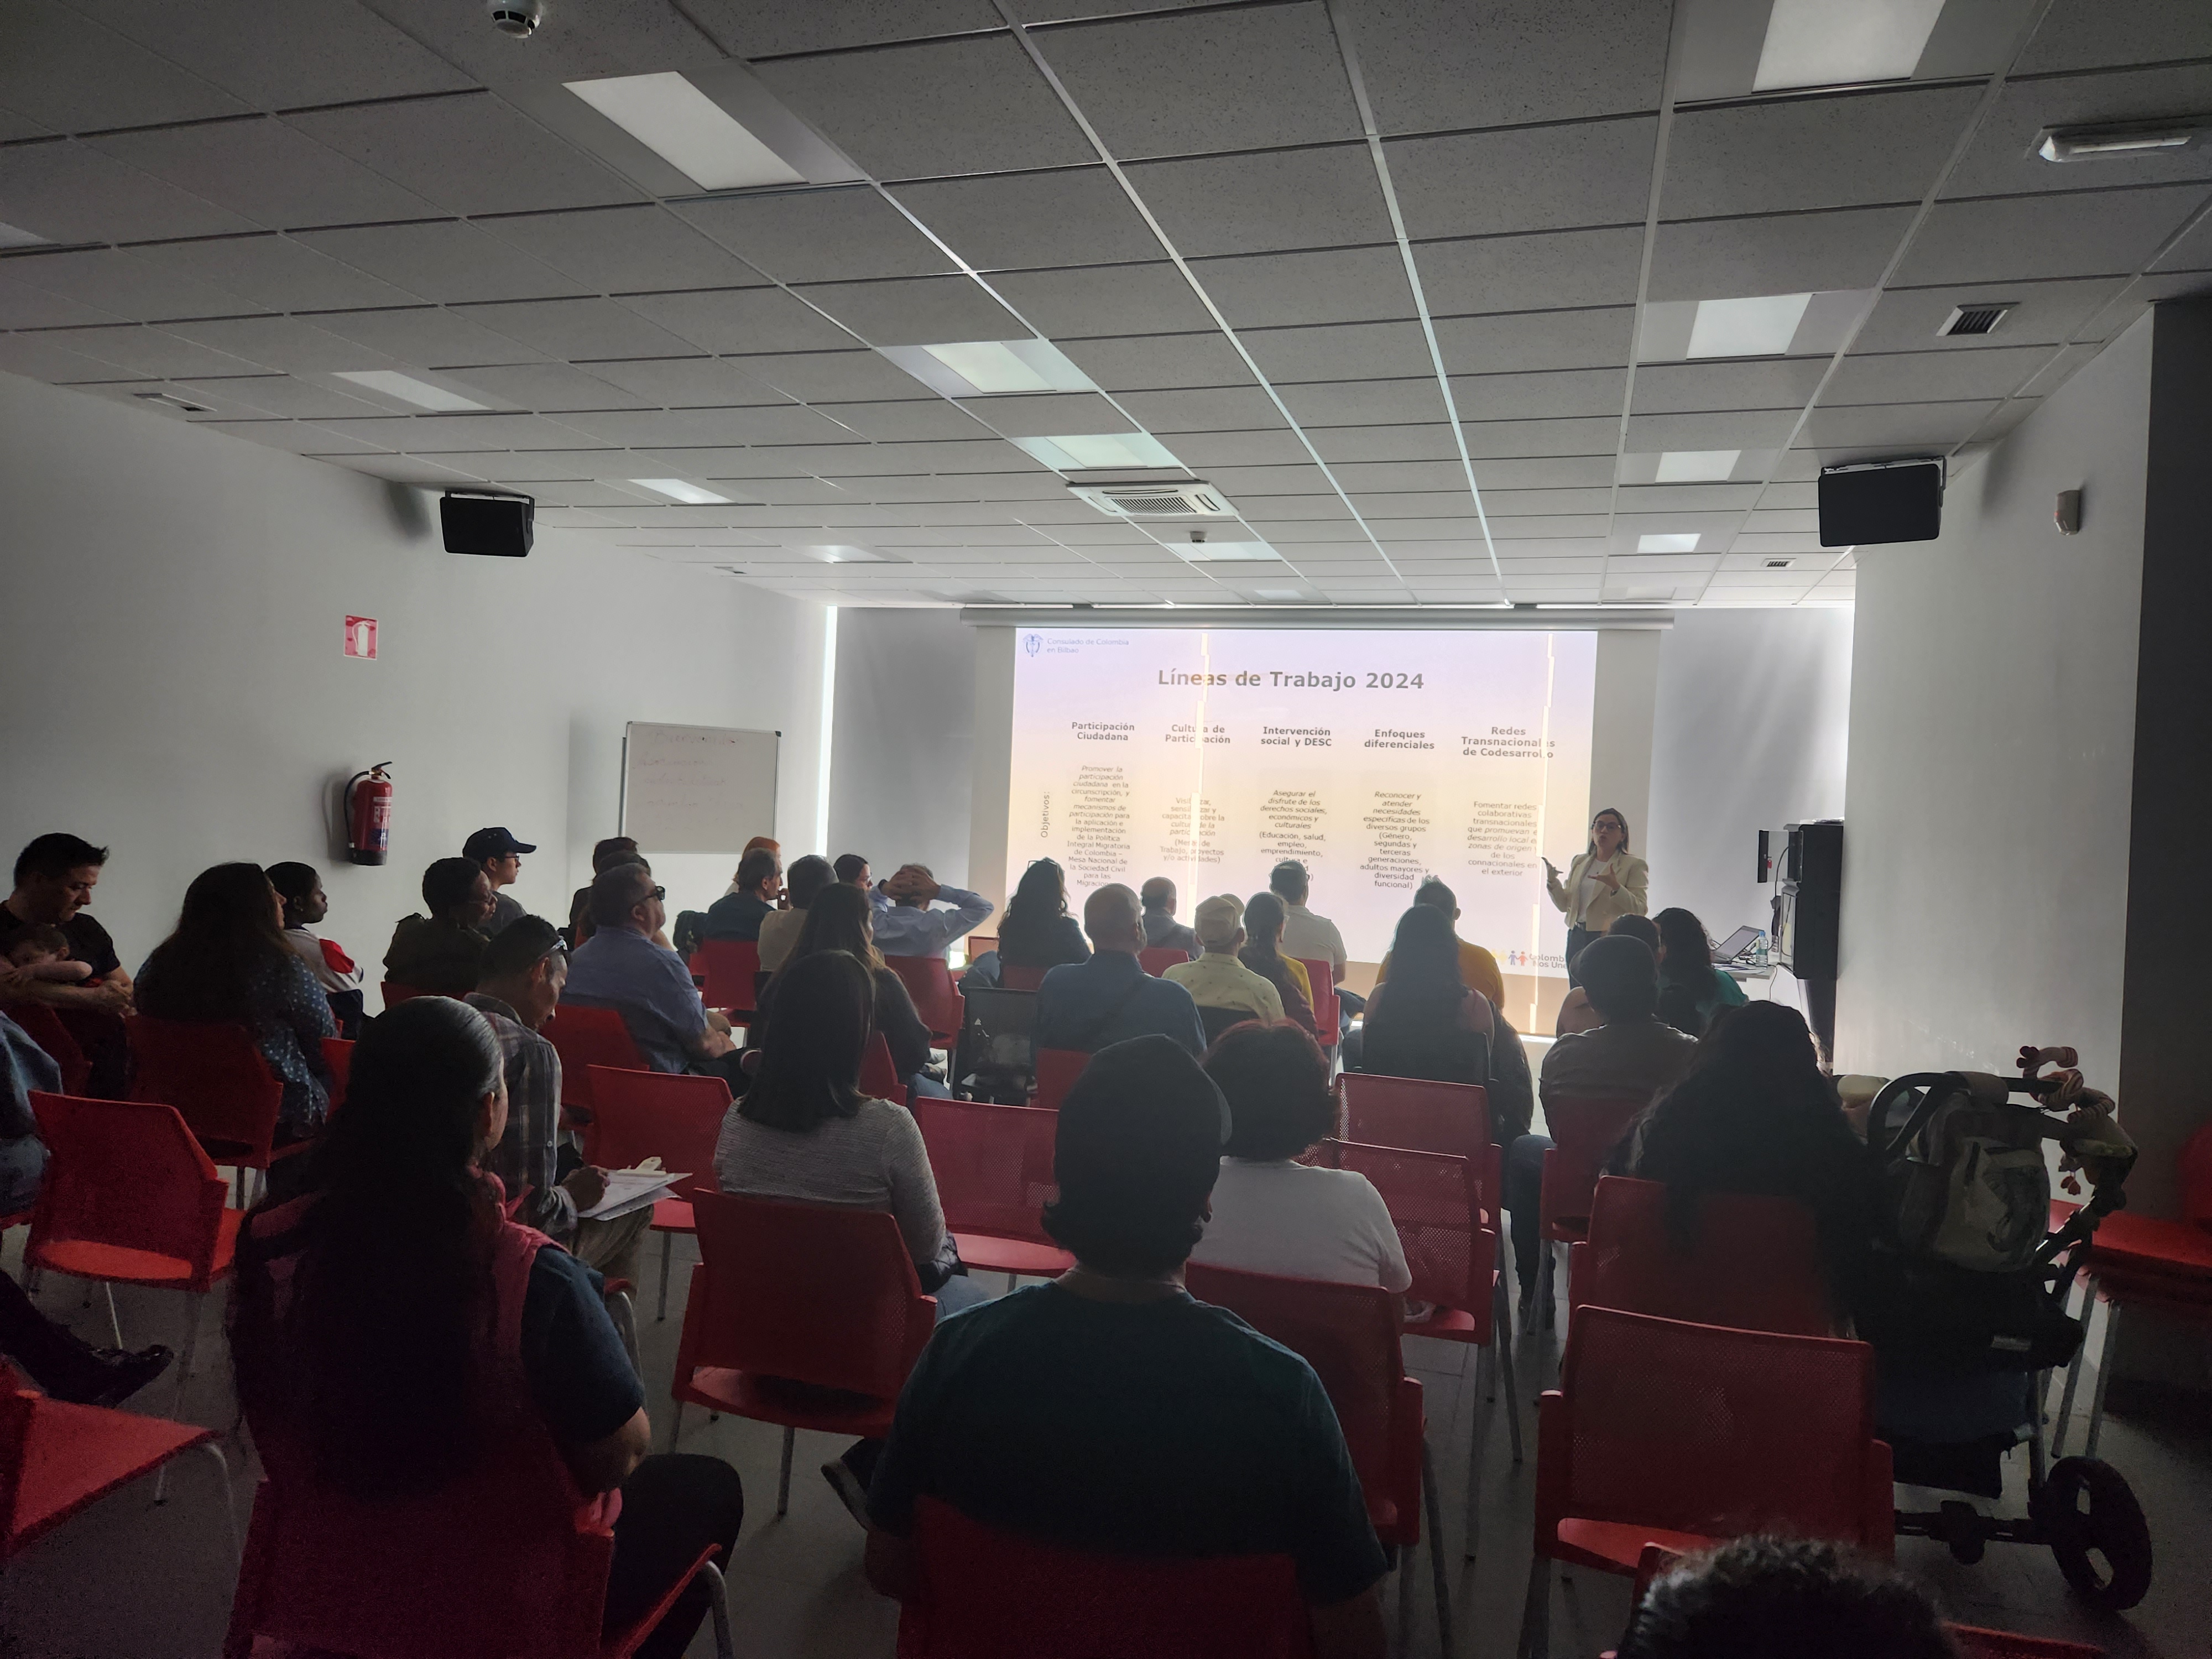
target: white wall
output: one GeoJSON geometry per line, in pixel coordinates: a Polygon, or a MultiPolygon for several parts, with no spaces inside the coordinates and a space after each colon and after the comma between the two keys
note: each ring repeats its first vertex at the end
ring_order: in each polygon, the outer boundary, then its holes
{"type": "Polygon", "coordinates": [[[2114,1087],[2119,1070],[2152,325],[2148,316],[2075,375],[1988,457],[1952,479],[1939,541],[1859,550],[1836,1058],[1838,1069],[1884,1073],[1966,1066],[2002,1071],[2023,1040],[2075,1045],[2092,1079],[2114,1087]],[[2082,532],[2062,538],[2051,522],[2056,492],[2084,489],[2082,532]]]}
{"type": "MultiPolygon", "coordinates": [[[[216,860],[303,859],[322,867],[333,909],[326,931],[364,963],[380,959],[395,919],[418,907],[420,871],[479,826],[502,823],[538,846],[514,893],[529,908],[564,921],[569,892],[587,876],[590,843],[617,830],[622,728],[630,720],[779,727],[785,732],[778,815],[787,840],[812,827],[823,612],[714,574],[543,531],[526,561],[454,557],[440,548],[433,496],[92,398],[0,374],[0,507],[9,625],[0,652],[0,851],[58,828],[113,847],[94,907],[133,968],[168,929],[190,877],[216,860]],[[334,858],[325,811],[333,781],[386,759],[394,763],[396,810],[392,864],[358,870],[334,858]],[[341,653],[347,613],[380,619],[380,659],[350,661],[341,653]]],[[[673,908],[718,896],[734,860],[657,860],[673,908]]]]}
{"type": "Polygon", "coordinates": [[[1843,815],[1849,732],[1853,612],[1839,608],[1682,610],[1659,641],[1650,770],[1650,820],[1637,844],[1650,862],[1652,909],[1678,905],[1693,910],[1717,939],[1745,925],[1768,927],[1771,887],[1756,882],[1757,831],[1796,822],[1843,815]]]}
{"type": "MultiPolygon", "coordinates": [[[[829,842],[827,855],[860,852],[882,876],[908,861],[924,863],[946,884],[969,886],[969,828],[975,731],[972,711],[976,632],[950,610],[841,608],[837,613],[836,693],[832,756],[829,842]]],[[[785,848],[787,865],[795,849],[785,848]]]]}

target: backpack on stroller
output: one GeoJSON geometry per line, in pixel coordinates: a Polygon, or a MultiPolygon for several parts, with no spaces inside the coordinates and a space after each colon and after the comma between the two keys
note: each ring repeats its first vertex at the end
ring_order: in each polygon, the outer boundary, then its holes
{"type": "Polygon", "coordinates": [[[2108,1097],[2084,1086],[2071,1049],[2023,1048],[2019,1078],[1960,1073],[1913,1074],[1887,1082],[1871,1103],[1866,1132],[1887,1192],[1888,1235],[1879,1242],[1855,1315],[1858,1335],[1875,1347],[1881,1375],[1876,1415],[1899,1482],[1994,1498],[2002,1495],[2002,1455],[2025,1439],[2029,1450],[2028,1515],[2014,1519],[1985,1515],[1967,1501],[1946,1501],[1933,1511],[1897,1513],[1897,1532],[1942,1539],[1962,1562],[1978,1561],[1989,1540],[2048,1544],[2075,1592],[2102,1609],[2132,1607],[2148,1589],[2152,1547],[2139,1505],[2119,1473],[2098,1460],[2069,1456],[2045,1470],[2041,1417],[2051,1370],[2068,1364],[2082,1341],[2082,1322],[2065,1313],[2065,1297],[2101,1218],[2124,1204],[2124,1182],[2136,1157],[2108,1097]],[[2069,1188],[2086,1176],[2093,1196],[2053,1231],[2045,1141],[2058,1146],[2069,1188]]]}

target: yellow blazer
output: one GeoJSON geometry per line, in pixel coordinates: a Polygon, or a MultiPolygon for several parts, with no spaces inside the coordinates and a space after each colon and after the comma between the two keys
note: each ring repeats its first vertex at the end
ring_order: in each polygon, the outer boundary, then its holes
{"type": "Polygon", "coordinates": [[[1586,908],[1578,907],[1581,878],[1594,860],[1588,851],[1574,858],[1564,883],[1555,877],[1548,881],[1551,901],[1565,915],[1570,927],[1578,926],[1600,933],[1620,915],[1648,915],[1648,866],[1645,861],[1624,853],[1615,854],[1611,861],[1599,861],[1614,874],[1620,884],[1617,890],[1597,886],[1586,908]]]}

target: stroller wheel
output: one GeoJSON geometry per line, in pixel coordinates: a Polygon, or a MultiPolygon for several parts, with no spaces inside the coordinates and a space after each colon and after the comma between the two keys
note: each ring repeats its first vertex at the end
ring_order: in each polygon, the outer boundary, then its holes
{"type": "Polygon", "coordinates": [[[2070,1586],[2084,1601],[2100,1610],[2116,1612],[2136,1607],[2148,1591],[2153,1568],[2152,1544],[2142,1511],[2125,1479],[2103,1461],[2078,1456],[2064,1458],[2052,1467],[2041,1494],[2042,1516],[2053,1553],[2070,1586]]]}

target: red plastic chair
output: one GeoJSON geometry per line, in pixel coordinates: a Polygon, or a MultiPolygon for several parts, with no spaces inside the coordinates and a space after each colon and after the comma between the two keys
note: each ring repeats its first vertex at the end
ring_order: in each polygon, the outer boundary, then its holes
{"type": "Polygon", "coordinates": [[[1310,1622],[1289,1556],[1140,1559],[1085,1553],[1010,1534],[976,1522],[936,1499],[924,1497],[917,1503],[915,1534],[917,1590],[901,1609],[897,1659],[1032,1659],[1043,1655],[1081,1655],[1085,1659],[1310,1659],[1310,1622]]]}
{"type": "MultiPolygon", "coordinates": [[[[1554,1248],[1585,1238],[1593,1194],[1606,1159],[1638,1114],[1648,1103],[1649,1097],[1561,1097],[1545,1103],[1547,1123],[1555,1145],[1544,1154],[1540,1202],[1540,1239],[1548,1255],[1557,1255],[1554,1248]]],[[[1553,1261],[1547,1261],[1539,1279],[1546,1313],[1555,1297],[1553,1261]]]]}
{"type": "Polygon", "coordinates": [[[1946,1628],[1961,1659],[2101,1659],[2106,1650],[2095,1645],[2037,1637],[1947,1622],[1946,1628]]]}
{"type": "Polygon", "coordinates": [[[1086,1052],[1039,1048],[1035,1053],[1036,1085],[1031,1103],[1032,1107],[1056,1111],[1091,1057],[1086,1052]]]}
{"type": "Polygon", "coordinates": [[[311,1455],[288,1425],[256,1419],[252,1425],[263,1466],[223,1652],[226,1659],[250,1659],[259,1637],[310,1650],[374,1656],[376,1659],[507,1659],[523,1653],[553,1659],[617,1659],[633,1653],[694,1577],[707,1574],[721,1659],[732,1656],[724,1589],[708,1545],[629,1628],[601,1639],[606,1583],[614,1548],[607,1501],[583,1498],[542,1425],[528,1421],[446,1487],[429,1496],[364,1502],[315,1480],[311,1455]]]}
{"type": "Polygon", "coordinates": [[[407,1000],[430,994],[397,981],[385,980],[380,982],[380,988],[384,1009],[387,1011],[407,1000]]]}
{"type": "Polygon", "coordinates": [[[166,1466],[185,1451],[205,1448],[222,1472],[222,1507],[235,1554],[238,1542],[228,1465],[213,1430],[128,1412],[64,1402],[31,1391],[4,1363],[0,1363],[0,1564],[122,1486],[166,1466]]]}
{"type": "Polygon", "coordinates": [[[899,1391],[934,1327],[936,1299],[923,1294],[895,1218],[887,1212],[721,1193],[701,1193],[694,1200],[702,1261],[695,1269],[674,1370],[671,1449],[674,1449],[686,1403],[785,1428],[776,1515],[787,1514],[795,1431],[801,1428],[849,1437],[882,1437],[889,1433],[899,1391]]]}
{"type": "Polygon", "coordinates": [[[103,1101],[33,1091],[29,1097],[51,1157],[24,1255],[27,1266],[104,1284],[125,1283],[183,1291],[191,1297],[172,1410],[180,1412],[206,1296],[232,1270],[237,1233],[246,1212],[227,1206],[228,1186],[175,1108],[152,1103],[103,1101]]]}
{"type": "Polygon", "coordinates": [[[30,1000],[16,1000],[0,1004],[0,1012],[11,1018],[60,1068],[64,1092],[75,1095],[82,1094],[91,1075],[91,1065],[76,1040],[51,1006],[30,1000]]]}
{"type": "MultiPolygon", "coordinates": [[[[1392,1146],[1478,1159],[1486,1158],[1493,1144],[1486,1090],[1480,1085],[1347,1072],[1339,1076],[1342,1139],[1366,1145],[1392,1146]]],[[[1495,1194],[1494,1181],[1486,1188],[1495,1194]]]]}
{"type": "Polygon", "coordinates": [[[1595,1187],[1587,1241],[1571,1246],[1568,1297],[1571,1310],[1591,1304],[1690,1322],[1815,1336],[1835,1334],[1814,1218],[1804,1205],[1783,1198],[1707,1193],[1699,1199],[1695,1242],[1689,1249],[1679,1248],[1666,1219],[1667,1188],[1658,1183],[1607,1175],[1595,1187]]]}
{"type": "Polygon", "coordinates": [[[1185,1267],[1186,1288],[1198,1300],[1229,1309],[1261,1334],[1300,1354],[1313,1366],[1336,1413],[1379,1540],[1395,1553],[1400,1577],[1400,1632],[1411,1630],[1413,1602],[1412,1552],[1420,1540],[1425,1508],[1441,1653],[1452,1653],[1450,1609],[1433,1465],[1425,1438],[1421,1384],[1404,1373],[1399,1298],[1378,1287],[1281,1277],[1191,1262],[1185,1267]]]}
{"type": "Polygon", "coordinates": [[[588,1113],[593,1106],[589,1073],[593,1066],[638,1071],[649,1069],[617,1010],[562,1004],[546,1021],[540,1032],[552,1043],[562,1061],[562,1105],[588,1113]]]}
{"type": "Polygon", "coordinates": [[[1484,1442],[1478,1401],[1484,1389],[1481,1361],[1489,1359],[1493,1382],[1504,1382],[1514,1463],[1520,1464],[1523,1455],[1514,1370],[1510,1314],[1498,1264],[1496,1147],[1486,1146],[1483,1160],[1383,1146],[1328,1141],[1322,1150],[1328,1166],[1360,1172],[1376,1188],[1392,1218],[1413,1278],[1407,1297],[1436,1304],[1426,1318],[1406,1324],[1404,1332],[1477,1346],[1479,1364],[1470,1393],[1470,1433],[1466,1559],[1474,1558],[1480,1512],[1480,1471],[1484,1442]]]}
{"type": "Polygon", "coordinates": [[[659,1156],[663,1170],[683,1172],[687,1177],[672,1195],[656,1200],[651,1230],[662,1235],[658,1319],[665,1320],[674,1235],[696,1233],[691,1194],[717,1189],[714,1152],[732,1098],[726,1081],[717,1076],[659,1073],[643,1070],[592,1066],[589,1072],[594,1116],[584,1136],[583,1155],[588,1164],[609,1170],[634,1168],[649,1157],[659,1156]]]}
{"type": "Polygon", "coordinates": [[[276,1143],[275,1135],[283,1101],[283,1085],[269,1067],[247,1027],[226,1023],[179,1022],[133,1014],[125,1020],[134,1064],[131,1099],[174,1107],[213,1160],[239,1170],[240,1203],[246,1203],[244,1170],[266,1170],[276,1162],[307,1150],[309,1140],[276,1143]]]}
{"type": "Polygon", "coordinates": [[[965,1024],[964,1001],[955,984],[950,969],[944,957],[886,956],[884,962],[901,979],[915,1004],[918,1014],[927,1027],[933,1046],[950,1050],[965,1024]]]}
{"type": "Polygon", "coordinates": [[[1148,975],[1161,977],[1168,967],[1188,962],[1192,959],[1189,952],[1176,947],[1147,947],[1138,953],[1140,966],[1148,975]]]}
{"type": "Polygon", "coordinates": [[[1055,1191],[1053,1172],[1057,1113],[1034,1108],[917,1097],[911,1107],[925,1142],[948,1230],[953,1232],[962,1259],[969,1267],[1018,1276],[1055,1277],[1074,1265],[1073,1259],[1042,1228],[1041,1209],[1055,1191]]]}
{"type": "Polygon", "coordinates": [[[1323,1047],[1334,1048],[1341,1025],[1341,1006],[1336,990],[1334,964],[1323,959],[1299,958],[1308,973],[1316,1028],[1323,1040],[1323,1047]]]}
{"type": "Polygon", "coordinates": [[[1040,988],[1044,976],[1049,969],[1043,968],[1006,964],[1002,962],[1000,973],[1000,983],[1004,988],[1034,992],[1040,988]]]}
{"type": "Polygon", "coordinates": [[[354,1048],[354,1042],[337,1037],[321,1039],[321,1053],[331,1079],[329,1092],[330,1112],[334,1115],[343,1105],[348,1088],[354,1048]]]}
{"type": "Polygon", "coordinates": [[[1632,1577],[1648,1543],[1686,1553],[1745,1533],[1771,1532],[1845,1541],[1887,1559],[1893,1549],[1893,1516],[1890,1449],[1874,1437],[1874,1351],[1857,1342],[1692,1324],[1592,1306],[1572,1314],[1560,1388],[1540,1397],[1533,1559],[1519,1651],[1538,1656],[1547,1651],[1551,1567],[1554,1561],[1632,1577]]]}
{"type": "Polygon", "coordinates": [[[722,939],[704,939],[689,963],[693,974],[705,976],[706,983],[702,994],[706,1006],[738,1014],[757,1012],[756,985],[761,968],[757,942],[722,939]]]}
{"type": "Polygon", "coordinates": [[[905,1079],[899,1075],[885,1038],[879,1030],[872,1034],[863,1056],[859,1086],[864,1096],[907,1104],[908,1091],[905,1079]]]}

